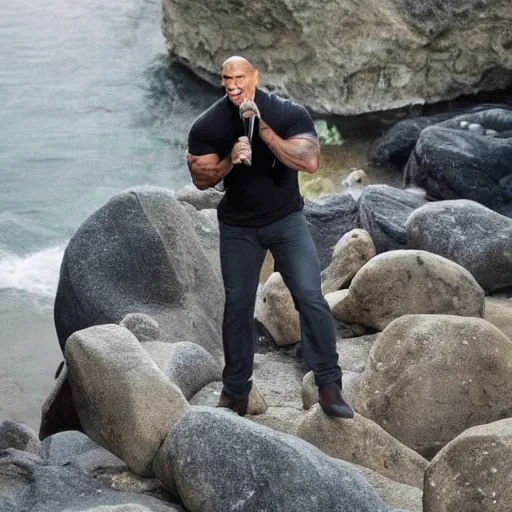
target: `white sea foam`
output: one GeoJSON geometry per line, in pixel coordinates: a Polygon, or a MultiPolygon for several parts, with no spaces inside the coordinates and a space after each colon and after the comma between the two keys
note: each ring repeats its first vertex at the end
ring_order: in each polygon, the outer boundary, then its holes
{"type": "Polygon", "coordinates": [[[26,291],[34,294],[46,296],[54,296],[57,288],[60,267],[63,256],[64,250],[63,246],[49,248],[35,253],[22,256],[0,249],[0,289],[14,289],[26,291]]]}

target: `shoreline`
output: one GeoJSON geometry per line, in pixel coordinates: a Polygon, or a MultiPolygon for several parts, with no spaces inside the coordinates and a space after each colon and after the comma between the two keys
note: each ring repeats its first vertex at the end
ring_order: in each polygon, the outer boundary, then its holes
{"type": "Polygon", "coordinates": [[[58,342],[53,322],[53,311],[51,307],[36,309],[33,298],[23,293],[14,293],[10,290],[0,290],[0,319],[2,323],[2,335],[0,339],[0,387],[2,391],[0,398],[0,421],[9,420],[17,421],[31,428],[37,432],[39,428],[42,405],[53,387],[55,371],[59,363],[63,359],[58,342]]]}

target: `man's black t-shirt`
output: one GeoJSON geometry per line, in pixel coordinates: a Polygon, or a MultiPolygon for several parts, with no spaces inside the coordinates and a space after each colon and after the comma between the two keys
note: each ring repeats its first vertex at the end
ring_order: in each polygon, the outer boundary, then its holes
{"type": "MultiPolygon", "coordinates": [[[[257,227],[266,225],[282,218],[292,212],[302,210],[303,200],[299,191],[297,172],[277,160],[266,144],[255,133],[252,142],[252,166],[237,164],[223,180],[226,192],[218,207],[218,219],[226,224],[257,227]]],[[[243,122],[240,118],[238,108],[225,96],[214,104],[195,120],[189,133],[188,146],[189,153],[196,156],[215,153],[222,160],[228,156],[239,137],[244,135],[243,122]]],[[[317,136],[312,119],[306,109],[290,101],[275,96],[256,89],[255,102],[260,111],[261,117],[281,138],[286,139],[301,135],[317,136]]]]}

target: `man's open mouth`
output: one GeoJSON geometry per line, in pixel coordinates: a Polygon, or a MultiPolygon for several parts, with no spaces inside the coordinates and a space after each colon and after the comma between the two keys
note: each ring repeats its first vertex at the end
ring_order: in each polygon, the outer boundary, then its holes
{"type": "Polygon", "coordinates": [[[229,92],[229,96],[230,98],[235,100],[240,98],[242,93],[243,92],[239,89],[235,89],[237,90],[231,91],[229,92]]]}

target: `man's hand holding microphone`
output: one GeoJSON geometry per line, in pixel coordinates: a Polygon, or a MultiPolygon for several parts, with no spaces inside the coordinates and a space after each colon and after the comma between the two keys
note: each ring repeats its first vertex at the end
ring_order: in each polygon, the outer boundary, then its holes
{"type": "Polygon", "coordinates": [[[254,101],[247,99],[240,104],[239,113],[244,123],[244,128],[245,136],[239,138],[233,147],[231,154],[231,160],[234,165],[242,163],[248,166],[251,166],[252,154],[251,144],[256,118],[260,118],[260,113],[258,108],[254,101]]]}

